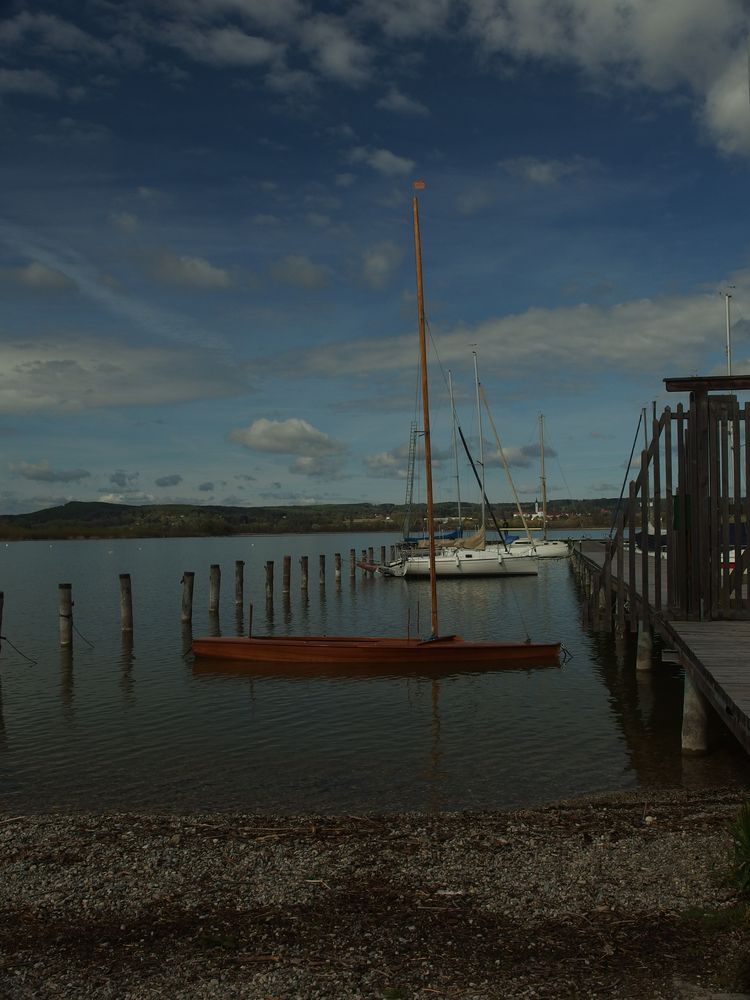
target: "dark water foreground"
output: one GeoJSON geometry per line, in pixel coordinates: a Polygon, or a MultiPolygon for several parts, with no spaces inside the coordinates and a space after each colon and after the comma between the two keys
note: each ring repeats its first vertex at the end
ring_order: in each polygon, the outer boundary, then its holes
{"type": "Polygon", "coordinates": [[[219,628],[229,635],[247,627],[247,613],[234,608],[234,561],[245,559],[246,601],[254,601],[254,631],[402,634],[430,615],[427,583],[348,577],[348,550],[390,542],[390,538],[316,535],[292,537],[14,543],[0,549],[0,587],[5,593],[4,635],[36,663],[29,664],[5,642],[0,659],[0,805],[11,811],[139,809],[234,809],[259,812],[343,812],[514,808],[579,794],[642,787],[747,787],[750,770],[746,756],[728,739],[709,758],[685,759],[680,752],[682,677],[674,665],[636,674],[632,646],[582,630],[576,585],[567,562],[548,561],[535,579],[448,581],[440,589],[441,629],[477,639],[532,637],[561,640],[573,655],[561,668],[417,676],[337,674],[247,676],[195,668],[179,617],[182,572],[196,571],[194,635],[216,630],[207,613],[208,566],[219,562],[224,573],[219,628]],[[73,583],[76,632],[73,655],[61,654],[57,644],[57,584],[73,583]],[[131,646],[120,641],[118,573],[132,574],[136,633],[131,646]],[[264,601],[264,563],[270,558],[276,563],[277,591],[272,609],[264,601]],[[293,581],[288,601],[280,593],[282,556],[293,556],[293,581]],[[311,558],[308,595],[300,593],[297,561],[302,553],[311,558]],[[344,554],[344,577],[337,587],[332,576],[335,551],[344,554]],[[318,553],[327,555],[326,587],[318,587],[318,553]]]}

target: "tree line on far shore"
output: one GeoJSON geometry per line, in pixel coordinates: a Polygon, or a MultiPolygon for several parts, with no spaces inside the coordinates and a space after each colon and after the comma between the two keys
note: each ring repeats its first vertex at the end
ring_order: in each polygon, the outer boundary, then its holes
{"type": "MultiPolygon", "coordinates": [[[[404,505],[384,504],[322,504],[318,505],[246,507],[182,505],[136,505],[72,501],[64,505],[26,514],[0,515],[0,540],[90,538],[197,537],[246,534],[283,534],[329,532],[402,532],[406,511],[404,505]]],[[[551,501],[548,511],[551,529],[609,527],[618,501],[612,499],[551,501]]],[[[521,526],[515,507],[498,503],[491,508],[498,525],[521,526]]],[[[442,528],[457,524],[455,503],[437,503],[434,514],[442,528]]],[[[462,504],[462,520],[467,531],[478,524],[480,512],[478,504],[462,504]]],[[[412,531],[420,530],[425,511],[422,504],[413,508],[410,519],[412,531]]]]}

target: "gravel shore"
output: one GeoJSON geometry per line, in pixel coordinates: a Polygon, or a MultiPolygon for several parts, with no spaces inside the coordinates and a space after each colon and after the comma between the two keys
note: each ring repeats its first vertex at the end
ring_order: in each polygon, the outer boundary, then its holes
{"type": "Polygon", "coordinates": [[[742,992],[750,983],[750,922],[730,876],[728,830],[743,799],[738,791],[718,791],[617,794],[516,812],[342,816],[304,816],[236,814],[0,816],[0,997],[10,1000],[105,1000],[249,998],[261,1000],[395,1000],[555,998],[695,998],[742,992]]]}

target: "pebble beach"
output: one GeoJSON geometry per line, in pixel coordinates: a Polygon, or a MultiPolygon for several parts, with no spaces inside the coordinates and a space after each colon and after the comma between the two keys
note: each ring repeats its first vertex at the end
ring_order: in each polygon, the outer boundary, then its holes
{"type": "Polygon", "coordinates": [[[395,1000],[555,998],[704,998],[742,995],[750,983],[750,921],[731,874],[729,829],[743,800],[737,789],[695,792],[672,791],[608,795],[513,812],[374,815],[265,815],[228,813],[3,815],[0,819],[0,998],[11,1000],[114,1000],[246,998],[254,1000],[395,1000]]]}

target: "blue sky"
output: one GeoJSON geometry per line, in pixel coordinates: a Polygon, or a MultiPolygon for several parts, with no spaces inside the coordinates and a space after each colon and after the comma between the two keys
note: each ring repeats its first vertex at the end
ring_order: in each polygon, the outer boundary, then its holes
{"type": "MultiPolygon", "coordinates": [[[[403,502],[409,428],[414,415],[417,345],[410,199],[415,178],[427,182],[420,196],[438,496],[451,496],[450,419],[444,372],[451,370],[461,425],[477,447],[472,351],[519,493],[531,500],[538,491],[538,414],[544,413],[551,498],[617,496],[642,407],[682,401],[663,392],[664,377],[726,372],[725,292],[731,292],[733,370],[750,372],[750,109],[747,48],[750,8],[746,0],[368,0],[324,4],[299,0],[81,0],[77,3],[6,2],[0,22],[0,469],[0,513],[24,512],[74,499],[255,505],[321,502],[403,502]]],[[[497,500],[510,498],[486,418],[488,494],[497,500]]]]}

